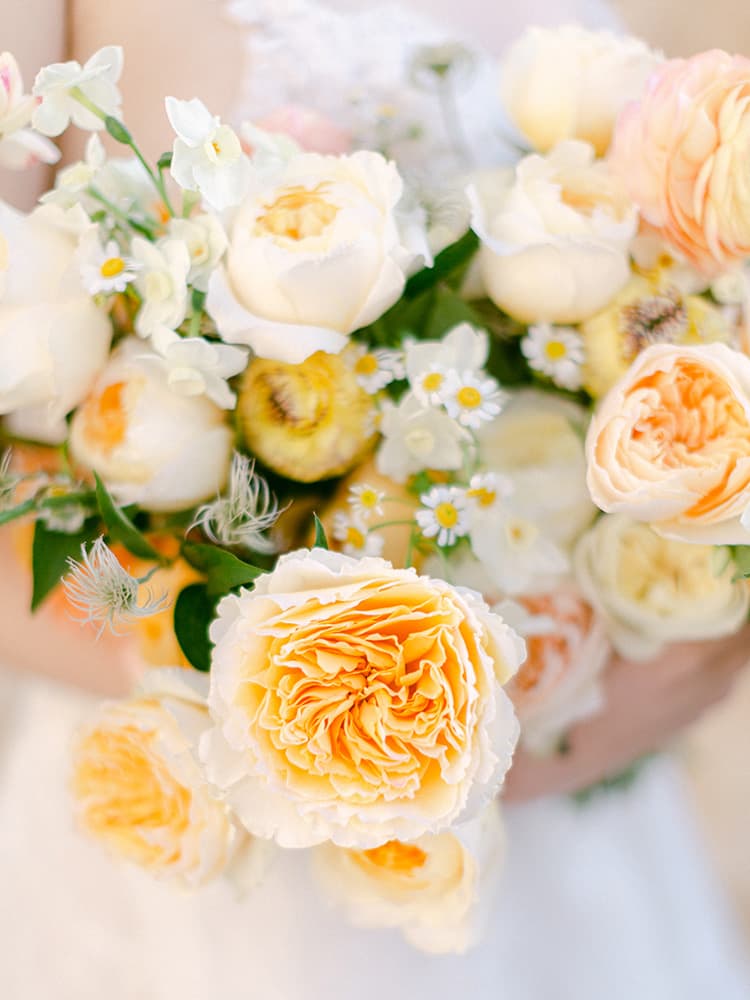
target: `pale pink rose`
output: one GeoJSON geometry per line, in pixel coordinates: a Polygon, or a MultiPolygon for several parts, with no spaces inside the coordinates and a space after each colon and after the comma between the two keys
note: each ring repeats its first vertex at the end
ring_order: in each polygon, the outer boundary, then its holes
{"type": "Polygon", "coordinates": [[[340,155],[350,152],[352,147],[352,136],[348,130],[339,126],[333,121],[312,109],[297,105],[286,105],[276,109],[254,124],[267,132],[283,134],[293,139],[304,150],[323,154],[340,155]]]}
{"type": "Polygon", "coordinates": [[[661,237],[701,271],[711,276],[750,255],[750,193],[745,176],[750,145],[750,59],[714,49],[688,59],[667,60],[651,77],[642,100],[628,104],[617,122],[611,159],[644,219],[659,231],[661,237]]]}

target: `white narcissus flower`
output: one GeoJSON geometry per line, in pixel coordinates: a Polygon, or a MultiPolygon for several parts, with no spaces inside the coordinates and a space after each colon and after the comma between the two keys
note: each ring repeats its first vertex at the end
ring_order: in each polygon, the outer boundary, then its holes
{"type": "Polygon", "coordinates": [[[104,114],[117,117],[120,112],[122,98],[117,86],[123,68],[123,49],[118,46],[106,46],[95,53],[83,66],[75,61],[52,64],[43,68],[37,75],[32,93],[39,100],[32,117],[32,125],[45,136],[56,136],[62,133],[71,122],[82,129],[92,131],[104,128],[104,121],[73,96],[72,91],[77,89],[104,114]]]}
{"type": "Polygon", "coordinates": [[[88,187],[96,182],[98,173],[106,164],[106,153],[101,139],[97,133],[92,133],[87,141],[83,160],[77,161],[57,172],[54,189],[44,193],[40,199],[42,204],[54,203],[66,209],[81,201],[81,195],[88,187]]]}
{"type": "Polygon", "coordinates": [[[22,78],[15,58],[9,52],[2,52],[0,56],[0,166],[10,169],[23,169],[38,161],[49,163],[56,163],[60,156],[59,150],[49,140],[26,127],[30,122],[35,104],[33,97],[24,93],[22,78]]]}
{"type": "Polygon", "coordinates": [[[489,343],[487,333],[474,327],[468,323],[461,323],[449,331],[439,340],[413,341],[405,345],[405,369],[412,391],[422,403],[441,404],[440,393],[447,373],[454,369],[476,373],[484,367],[489,353],[489,343]]]}
{"type": "Polygon", "coordinates": [[[113,240],[109,240],[106,245],[102,245],[97,227],[93,226],[80,240],[77,254],[83,286],[90,295],[120,293],[124,292],[128,284],[135,280],[137,272],[130,261],[124,257],[117,243],[113,240]]]}
{"type": "Polygon", "coordinates": [[[316,849],[314,856],[315,871],[322,886],[355,926],[374,928],[394,927],[401,930],[406,940],[416,948],[432,954],[464,953],[479,939],[495,893],[505,854],[506,839],[498,804],[492,802],[477,819],[444,833],[424,836],[412,842],[391,841],[369,850],[349,850],[326,844],[316,849]]]}
{"type": "Polygon", "coordinates": [[[199,290],[206,292],[210,275],[221,259],[227,249],[227,238],[224,228],[217,217],[208,213],[193,215],[190,219],[171,218],[168,225],[169,235],[183,242],[187,247],[190,258],[190,270],[188,274],[188,283],[199,290]]]}
{"type": "Polygon", "coordinates": [[[362,151],[347,156],[327,156],[305,153],[253,171],[251,188],[234,221],[225,263],[211,277],[207,307],[225,341],[247,344],[260,357],[298,365],[317,351],[340,352],[352,332],[375,321],[402,296],[408,271],[419,252],[408,233],[401,231],[397,209],[403,193],[403,182],[394,164],[376,153],[362,151]]]}
{"type": "Polygon", "coordinates": [[[250,181],[250,163],[235,132],[212,114],[199,99],[184,101],[168,96],[165,101],[167,116],[177,136],[174,142],[170,172],[178,185],[186,191],[198,191],[209,206],[219,211],[238,205],[247,193],[250,181]]]}
{"type": "Polygon", "coordinates": [[[231,460],[233,436],[222,410],[204,396],[184,396],[171,390],[163,366],[147,357],[143,342],[130,337],[118,346],[96,384],[93,392],[76,412],[70,427],[70,449],[73,460],[85,468],[95,470],[120,503],[136,503],[149,510],[166,512],[187,509],[217,494],[225,484],[231,460]]]}
{"type": "Polygon", "coordinates": [[[637,230],[637,211],[606,162],[594,160],[594,148],[580,141],[561,142],[548,156],[530,155],[521,160],[512,171],[505,170],[486,175],[469,192],[473,208],[472,226],[481,240],[480,267],[488,295],[499,308],[522,322],[578,323],[604,308],[630,277],[629,245],[637,230]]]}
{"type": "Polygon", "coordinates": [[[537,151],[546,152],[564,139],[578,139],[591,143],[599,156],[604,156],[609,147],[616,119],[626,103],[639,97],[645,88],[648,78],[664,57],[638,39],[606,31],[591,31],[572,24],[554,28],[529,28],[505,53],[502,65],[501,94],[504,106],[511,120],[537,151]]]}
{"type": "Polygon", "coordinates": [[[574,554],[574,571],[582,592],[603,617],[611,642],[620,654],[628,659],[645,660],[656,657],[665,645],[672,642],[712,639],[734,634],[746,622],[750,605],[750,586],[745,579],[735,580],[736,568],[729,548],[663,538],[649,527],[622,514],[603,515],[580,540],[574,554]]]}
{"type": "Polygon", "coordinates": [[[384,405],[379,428],[383,438],[379,448],[376,461],[378,472],[397,482],[403,482],[411,475],[426,469],[452,470],[459,469],[464,459],[464,448],[470,441],[469,432],[440,409],[423,405],[413,393],[407,393],[397,405],[388,402],[384,405]]]}
{"type": "Polygon", "coordinates": [[[243,371],[247,364],[247,350],[221,343],[211,342],[199,337],[182,337],[167,327],[159,326],[152,332],[151,343],[156,355],[144,355],[146,359],[159,365],[166,376],[167,385],[176,393],[187,396],[205,395],[218,406],[224,409],[232,409],[236,401],[236,394],[229,389],[227,379],[243,371]]]}
{"type": "Polygon", "coordinates": [[[136,318],[136,332],[143,337],[150,337],[160,325],[175,329],[185,320],[188,301],[188,276],[191,265],[188,248],[182,240],[166,237],[156,245],[140,237],[132,239],[132,257],[138,268],[136,287],[142,298],[143,302],[136,318]]]}
{"type": "Polygon", "coordinates": [[[6,424],[13,434],[50,443],[63,442],[67,432],[65,416],[84,399],[108,356],[112,333],[108,316],[96,306],[83,287],[76,266],[76,235],[53,223],[44,209],[25,216],[0,202],[0,414],[6,414],[6,424]]]}
{"type": "Polygon", "coordinates": [[[281,557],[273,571],[258,578],[252,591],[243,590],[222,600],[209,634],[214,644],[208,702],[214,725],[200,745],[207,775],[249,831],[286,847],[310,847],[328,840],[342,847],[369,849],[393,839],[411,841],[476,816],[496,792],[510,764],[518,730],[510,703],[502,688],[524,659],[524,644],[476,595],[372,557],[354,559],[329,550],[300,550],[281,557]],[[402,688],[391,683],[395,671],[414,679],[411,697],[404,701],[402,688]],[[434,707],[428,714],[421,709],[425,702],[434,707]]]}

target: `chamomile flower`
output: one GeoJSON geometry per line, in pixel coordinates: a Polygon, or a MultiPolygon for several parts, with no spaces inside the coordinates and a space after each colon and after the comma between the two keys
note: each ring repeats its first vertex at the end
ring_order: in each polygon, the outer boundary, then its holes
{"type": "Polygon", "coordinates": [[[342,511],[335,514],[332,521],[332,537],[340,543],[343,554],[354,557],[371,556],[381,556],[384,544],[383,536],[369,530],[360,519],[342,511]]]}
{"type": "Polygon", "coordinates": [[[441,340],[415,341],[405,344],[405,360],[406,374],[415,395],[423,404],[440,405],[440,394],[447,374],[453,370],[479,372],[487,361],[489,349],[489,341],[486,332],[473,327],[467,323],[461,323],[448,332],[441,340]]]}
{"type": "Polygon", "coordinates": [[[511,496],[514,491],[514,484],[509,477],[490,472],[475,473],[471,478],[466,495],[471,506],[486,509],[490,508],[511,496]]]}
{"type": "Polygon", "coordinates": [[[210,540],[220,545],[232,548],[236,547],[268,554],[275,551],[277,545],[264,533],[273,526],[282,512],[265,479],[256,472],[254,460],[235,452],[230,473],[228,493],[209,504],[202,506],[197,512],[191,528],[199,527],[210,540]]]}
{"type": "Polygon", "coordinates": [[[439,406],[442,402],[442,396],[449,370],[443,366],[435,364],[424,369],[410,382],[415,396],[423,405],[439,406]]]}
{"type": "Polygon", "coordinates": [[[529,327],[528,334],[521,340],[521,349],[531,368],[547,376],[559,387],[575,391],[581,387],[581,368],[585,358],[584,342],[580,334],[572,327],[554,326],[548,323],[541,323],[529,327]]]}
{"type": "Polygon", "coordinates": [[[99,537],[87,551],[85,544],[81,546],[82,559],[79,561],[68,559],[69,572],[63,583],[68,600],[75,609],[80,612],[82,623],[99,624],[98,637],[107,628],[116,635],[120,627],[125,626],[140,618],[151,616],[165,610],[167,603],[167,593],[155,596],[149,587],[143,599],[139,604],[139,594],[141,586],[146,583],[147,577],[137,578],[128,573],[105,542],[103,537],[99,537]]]}
{"type": "Polygon", "coordinates": [[[92,228],[81,240],[78,250],[78,258],[82,280],[85,290],[91,295],[120,293],[124,292],[128,284],[136,279],[137,269],[131,260],[123,256],[118,244],[112,239],[102,246],[96,229],[92,228]]]}
{"type": "Polygon", "coordinates": [[[441,402],[449,415],[463,426],[476,430],[485,422],[490,421],[499,414],[507,397],[501,390],[495,379],[468,371],[459,373],[454,370],[449,372],[438,395],[441,402]]]}
{"type": "Polygon", "coordinates": [[[392,382],[406,377],[403,356],[401,351],[384,349],[368,350],[365,345],[358,345],[352,351],[351,355],[352,367],[358,382],[365,391],[371,394],[375,394],[392,382]]]}
{"type": "Polygon", "coordinates": [[[350,488],[348,501],[352,508],[353,513],[359,517],[364,518],[383,515],[382,503],[384,499],[384,493],[367,484],[360,484],[350,488]]]}
{"type": "Polygon", "coordinates": [[[469,521],[466,491],[452,486],[435,486],[427,493],[422,495],[420,499],[423,506],[416,514],[416,519],[424,537],[435,538],[439,547],[451,546],[460,538],[465,536],[469,529],[469,521]]]}

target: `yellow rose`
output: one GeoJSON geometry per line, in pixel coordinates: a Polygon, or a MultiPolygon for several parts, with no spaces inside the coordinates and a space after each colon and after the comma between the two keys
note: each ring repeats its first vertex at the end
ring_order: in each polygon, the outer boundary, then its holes
{"type": "Polygon", "coordinates": [[[174,678],[172,671],[154,671],[148,675],[153,691],[131,700],[105,704],[79,734],[74,747],[74,767],[72,785],[77,819],[81,827],[114,854],[148,869],[153,874],[192,888],[210,880],[225,870],[235,847],[236,830],[225,806],[211,794],[191,751],[209,721],[205,706],[187,683],[174,678]]]}
{"type": "Polygon", "coordinates": [[[201,746],[208,773],[249,831],[288,847],[306,847],[329,839],[340,846],[369,849],[392,839],[412,840],[428,832],[439,832],[470,813],[496,790],[509,766],[517,735],[517,722],[501,685],[515,672],[524,656],[523,642],[477,596],[374,558],[356,559],[315,548],[282,556],[274,570],[258,579],[253,591],[225,597],[211,628],[213,649],[209,708],[215,724],[201,746]]]}
{"type": "Polygon", "coordinates": [[[735,581],[736,569],[729,549],[667,539],[658,535],[647,525],[635,522],[624,515],[603,516],[580,541],[575,552],[575,570],[582,591],[604,619],[610,640],[620,654],[631,659],[648,659],[657,655],[664,645],[671,642],[717,638],[733,634],[746,622],[750,603],[750,590],[745,580],[735,581]]]}
{"type": "Polygon", "coordinates": [[[237,411],[239,423],[247,446],[268,468],[299,482],[314,482],[344,474],[361,461],[375,442],[373,398],[361,388],[353,371],[342,356],[318,352],[301,364],[296,365],[256,358],[248,365],[239,395],[237,411]]]}

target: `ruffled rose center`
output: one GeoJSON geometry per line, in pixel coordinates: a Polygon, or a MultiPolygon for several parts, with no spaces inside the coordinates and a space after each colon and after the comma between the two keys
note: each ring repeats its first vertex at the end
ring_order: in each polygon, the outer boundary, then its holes
{"type": "Polygon", "coordinates": [[[255,223],[257,235],[279,237],[294,241],[298,241],[322,235],[335,218],[340,209],[324,197],[328,186],[325,182],[310,190],[301,186],[293,186],[283,189],[271,204],[267,205],[255,223]]]}

